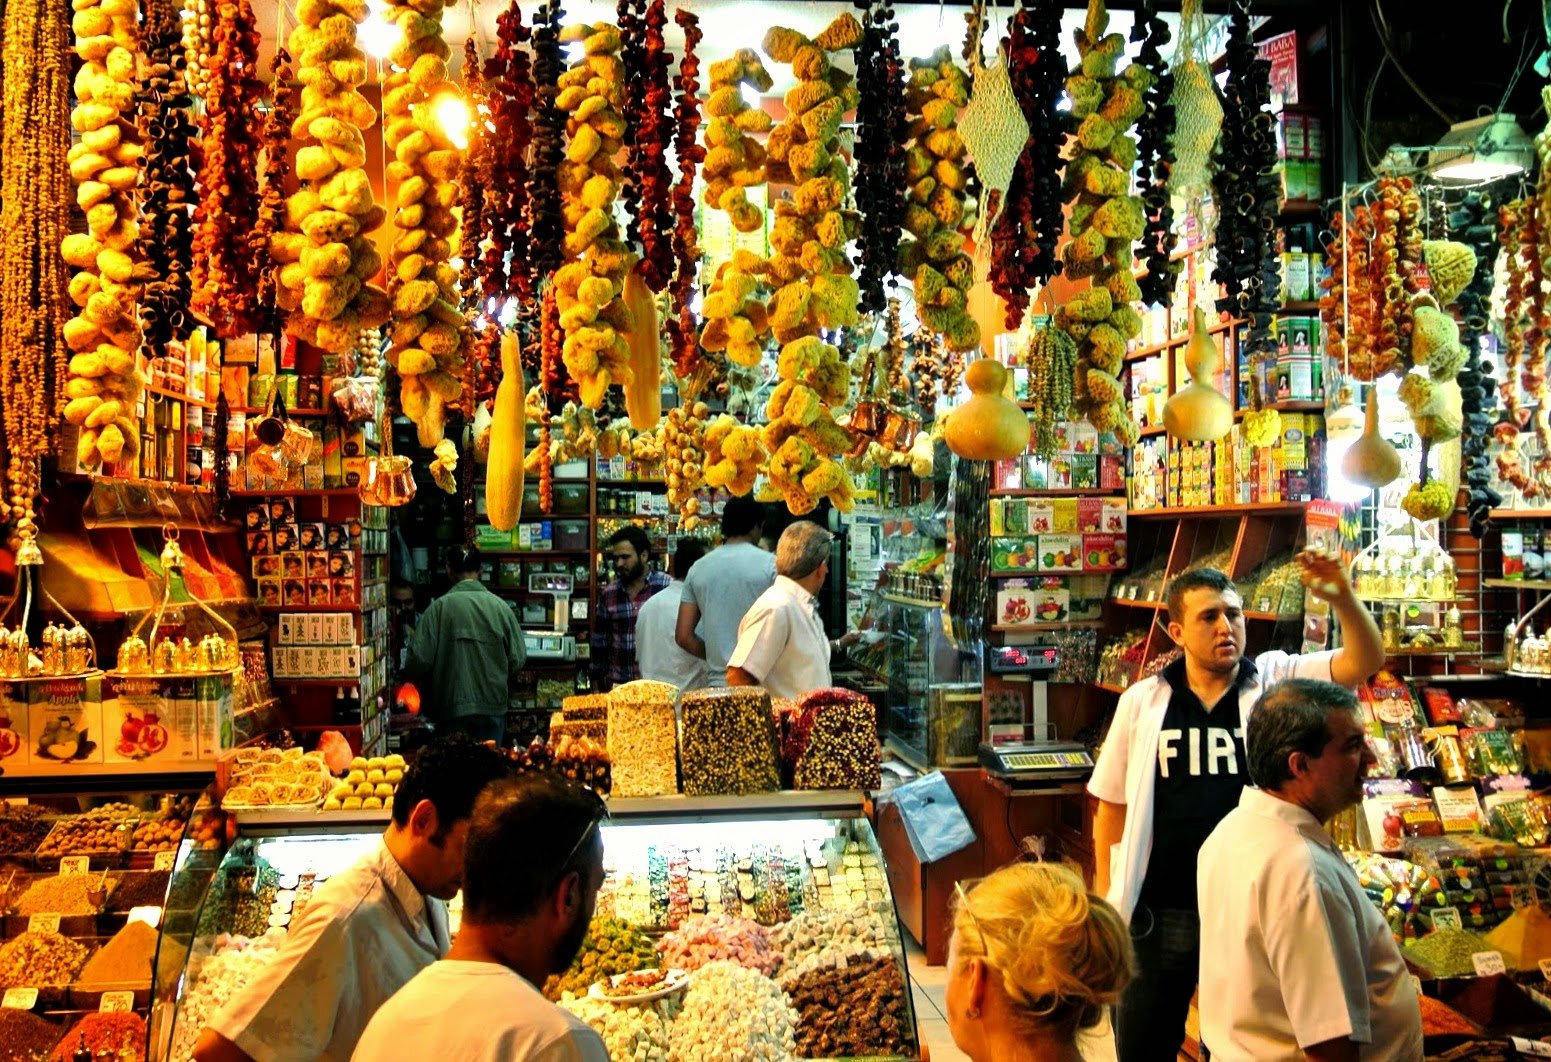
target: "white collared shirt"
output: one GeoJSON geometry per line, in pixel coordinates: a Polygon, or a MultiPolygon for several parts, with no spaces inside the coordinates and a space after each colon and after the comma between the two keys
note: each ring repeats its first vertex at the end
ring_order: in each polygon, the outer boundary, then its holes
{"type": "Polygon", "coordinates": [[[442,960],[424,970],[379,1010],[360,1040],[353,1057],[357,1062],[444,1059],[460,1062],[609,1062],[609,1055],[600,1036],[584,1022],[550,1002],[522,976],[499,964],[478,961],[442,960]]]}
{"type": "Polygon", "coordinates": [[[301,916],[292,925],[273,961],[220,1011],[210,1026],[259,1062],[277,1062],[302,1058],[346,1062],[376,1010],[416,975],[446,954],[449,944],[446,909],[442,901],[421,895],[382,841],[368,855],[318,888],[301,916]]]}
{"type": "Polygon", "coordinates": [[[1228,1062],[1303,1062],[1305,1048],[1346,1037],[1361,1046],[1361,1059],[1400,1062],[1424,1057],[1418,997],[1390,928],[1319,821],[1308,810],[1257,789],[1245,789],[1239,802],[1203,845],[1198,861],[1198,894],[1201,928],[1199,1007],[1202,1038],[1215,1061],[1228,1062]]]}
{"type": "MultiPolygon", "coordinates": [[[[1152,850],[1154,810],[1160,736],[1173,688],[1161,672],[1132,685],[1122,694],[1088,786],[1089,792],[1105,802],[1127,806],[1123,836],[1110,853],[1094,852],[1094,859],[1110,859],[1110,886],[1107,898],[1129,922],[1139,899],[1152,850]]],[[[1248,662],[1255,674],[1240,683],[1238,697],[1239,725],[1244,726],[1264,689],[1284,679],[1294,677],[1331,680],[1330,667],[1334,651],[1295,656],[1279,651],[1269,651],[1248,662]]]]}
{"type": "Polygon", "coordinates": [[[778,575],[773,585],[759,597],[743,618],[728,666],[742,668],[755,678],[774,697],[795,700],[807,692],[831,686],[830,644],[818,614],[815,597],[791,578],[778,575]]]}
{"type": "Polygon", "coordinates": [[[676,642],[675,635],[684,582],[675,580],[640,606],[636,620],[635,641],[637,662],[643,679],[668,683],[682,691],[698,689],[708,685],[706,662],[682,649],[676,642]]]}

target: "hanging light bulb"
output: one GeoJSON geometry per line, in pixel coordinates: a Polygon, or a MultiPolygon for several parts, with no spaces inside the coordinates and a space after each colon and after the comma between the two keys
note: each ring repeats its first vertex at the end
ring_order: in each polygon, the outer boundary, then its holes
{"type": "Polygon", "coordinates": [[[472,118],[468,104],[463,97],[454,90],[447,90],[436,95],[431,102],[434,120],[452,145],[460,151],[468,148],[472,118]]]}

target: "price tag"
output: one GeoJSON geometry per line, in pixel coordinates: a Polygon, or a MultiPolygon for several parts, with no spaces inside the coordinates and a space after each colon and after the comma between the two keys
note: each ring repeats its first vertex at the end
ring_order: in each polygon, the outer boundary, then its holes
{"type": "Polygon", "coordinates": [[[43,913],[30,916],[28,920],[28,932],[58,933],[62,917],[58,914],[43,913]]]}
{"type": "Polygon", "coordinates": [[[5,990],[3,997],[0,997],[0,1007],[17,1009],[30,1010],[36,1005],[39,993],[38,989],[34,987],[13,987],[5,990]]]}
{"type": "Polygon", "coordinates": [[[127,922],[142,922],[154,928],[158,927],[163,913],[163,907],[148,905],[131,908],[127,916],[127,922]]]}
{"type": "Polygon", "coordinates": [[[155,853],[153,864],[153,869],[157,871],[170,871],[174,869],[176,861],[176,850],[168,850],[155,853]]]}
{"type": "Polygon", "coordinates": [[[1478,976],[1488,976],[1507,972],[1504,959],[1501,953],[1497,951],[1486,951],[1472,954],[1472,962],[1478,976]]]}
{"type": "Polygon", "coordinates": [[[100,998],[99,1007],[99,1013],[112,1013],[129,1012],[133,1010],[134,1000],[134,993],[130,991],[113,991],[104,992],[100,998]]]}
{"type": "Polygon", "coordinates": [[[86,856],[68,856],[60,859],[60,875],[85,874],[90,872],[90,858],[86,856]]]}
{"type": "Polygon", "coordinates": [[[1551,1044],[1543,1042],[1527,1040],[1513,1035],[1509,1040],[1514,1049],[1522,1056],[1531,1057],[1551,1058],[1551,1044]]]}
{"type": "Polygon", "coordinates": [[[1441,907],[1431,913],[1433,929],[1453,928],[1458,930],[1463,928],[1461,917],[1457,907],[1441,907]]]}

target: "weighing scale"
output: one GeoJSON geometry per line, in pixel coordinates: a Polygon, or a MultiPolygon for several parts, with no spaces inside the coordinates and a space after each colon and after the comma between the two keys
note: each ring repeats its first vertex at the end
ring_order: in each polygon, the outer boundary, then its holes
{"type": "Polygon", "coordinates": [[[531,594],[544,594],[554,597],[552,630],[545,632],[523,631],[527,657],[531,660],[548,660],[571,661],[576,660],[576,642],[569,629],[573,584],[572,575],[561,573],[535,573],[528,576],[528,589],[531,594]]]}
{"type": "Polygon", "coordinates": [[[1029,740],[1028,735],[1054,732],[1048,717],[1047,680],[1059,667],[1059,650],[1050,645],[988,646],[988,668],[994,674],[1028,676],[1032,687],[1031,707],[1032,723],[1025,727],[1024,739],[983,742],[979,748],[978,759],[986,771],[1010,787],[1022,789],[1056,788],[1068,783],[1085,780],[1091,773],[1094,760],[1081,743],[1052,740],[1029,740]]]}

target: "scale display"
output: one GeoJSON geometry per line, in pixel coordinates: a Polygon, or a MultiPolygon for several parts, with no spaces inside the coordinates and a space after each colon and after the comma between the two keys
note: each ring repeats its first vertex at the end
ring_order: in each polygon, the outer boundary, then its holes
{"type": "Polygon", "coordinates": [[[980,761],[987,771],[1015,785],[1037,786],[1042,784],[1085,779],[1092,772],[1093,760],[1085,746],[1071,742],[1034,742],[1030,743],[996,745],[982,744],[979,751],[980,761]]]}
{"type": "Polygon", "coordinates": [[[1043,674],[1055,671],[1059,664],[1059,653],[1055,646],[992,646],[988,648],[989,668],[995,674],[1043,674]]]}

